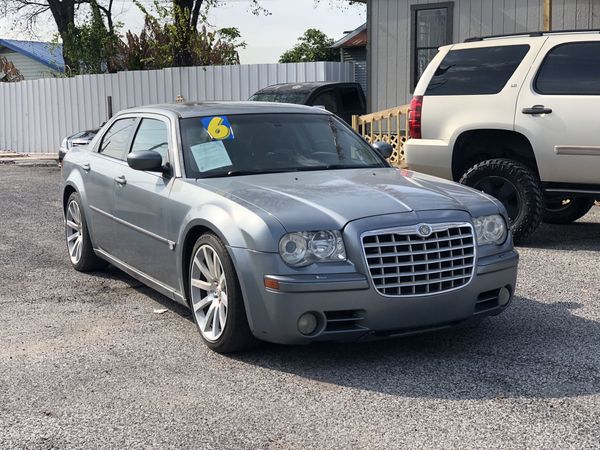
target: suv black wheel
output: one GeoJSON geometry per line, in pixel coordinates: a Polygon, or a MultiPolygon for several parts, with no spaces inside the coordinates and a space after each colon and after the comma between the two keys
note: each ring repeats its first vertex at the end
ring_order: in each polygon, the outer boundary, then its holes
{"type": "Polygon", "coordinates": [[[594,204],[594,199],[584,198],[575,198],[571,199],[567,198],[555,198],[547,199],[543,221],[546,223],[557,224],[568,224],[577,220],[587,214],[594,204]]]}
{"type": "Polygon", "coordinates": [[[495,197],[502,202],[508,213],[511,228],[515,242],[521,241],[527,237],[538,227],[542,220],[544,212],[544,199],[540,181],[534,172],[524,164],[508,159],[491,159],[479,163],[468,170],[460,179],[460,183],[475,188],[495,197]]]}

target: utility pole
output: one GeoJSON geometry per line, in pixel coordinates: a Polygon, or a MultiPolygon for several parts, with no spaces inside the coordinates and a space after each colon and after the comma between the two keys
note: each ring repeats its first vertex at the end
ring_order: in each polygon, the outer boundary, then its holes
{"type": "Polygon", "coordinates": [[[543,0],[543,24],[544,30],[542,31],[552,31],[552,0],[543,0]]]}

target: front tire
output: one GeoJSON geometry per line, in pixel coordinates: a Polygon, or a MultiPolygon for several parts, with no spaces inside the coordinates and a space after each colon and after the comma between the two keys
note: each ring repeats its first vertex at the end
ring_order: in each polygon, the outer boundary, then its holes
{"type": "Polygon", "coordinates": [[[562,199],[564,198],[555,198],[546,200],[546,207],[543,222],[551,224],[569,224],[579,219],[587,214],[594,205],[594,199],[584,198],[562,199]]]}
{"type": "Polygon", "coordinates": [[[68,252],[71,263],[75,270],[82,272],[97,271],[106,267],[107,262],[98,257],[94,252],[87,225],[86,219],[83,213],[80,197],[77,192],[73,192],[68,199],[65,211],[65,234],[68,252]]]}
{"type": "Polygon", "coordinates": [[[540,181],[534,172],[524,164],[508,159],[491,159],[479,163],[468,170],[459,181],[461,183],[484,192],[495,197],[502,202],[508,213],[511,228],[515,242],[521,242],[531,234],[541,223],[545,209],[543,194],[540,181]]]}
{"type": "Polygon", "coordinates": [[[230,257],[224,245],[218,237],[210,233],[201,236],[197,241],[193,249],[189,270],[189,299],[194,319],[203,340],[210,349],[219,353],[228,353],[246,350],[256,345],[257,341],[251,333],[248,323],[240,286],[230,257]]]}

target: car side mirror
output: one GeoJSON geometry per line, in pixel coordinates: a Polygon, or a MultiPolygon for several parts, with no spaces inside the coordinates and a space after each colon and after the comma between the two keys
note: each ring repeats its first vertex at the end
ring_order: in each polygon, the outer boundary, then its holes
{"type": "Polygon", "coordinates": [[[149,151],[135,151],[130,153],[127,157],[127,162],[130,167],[136,170],[146,171],[150,171],[163,172],[163,162],[162,157],[158,152],[147,150],[149,151]]]}
{"type": "Polygon", "coordinates": [[[394,150],[391,144],[390,144],[386,142],[376,142],[372,144],[372,147],[386,160],[392,156],[394,150]]]}

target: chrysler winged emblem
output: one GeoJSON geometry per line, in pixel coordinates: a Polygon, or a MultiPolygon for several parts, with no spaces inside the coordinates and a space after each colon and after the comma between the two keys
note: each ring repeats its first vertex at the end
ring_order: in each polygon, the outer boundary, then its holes
{"type": "Polygon", "coordinates": [[[419,235],[420,236],[425,238],[430,236],[432,233],[432,229],[430,225],[426,224],[419,224],[417,227],[417,231],[419,235]]]}

